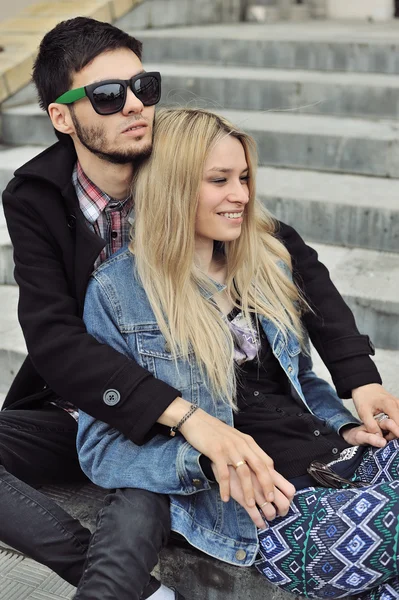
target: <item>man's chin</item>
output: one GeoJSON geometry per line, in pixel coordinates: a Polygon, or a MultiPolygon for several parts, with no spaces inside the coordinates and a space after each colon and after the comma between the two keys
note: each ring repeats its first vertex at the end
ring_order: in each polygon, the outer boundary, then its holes
{"type": "Polygon", "coordinates": [[[145,144],[139,144],[134,147],[128,148],[112,151],[104,152],[106,151],[100,151],[94,152],[98,156],[104,160],[113,164],[126,164],[134,162],[140,161],[150,156],[152,149],[152,143],[145,144]]]}

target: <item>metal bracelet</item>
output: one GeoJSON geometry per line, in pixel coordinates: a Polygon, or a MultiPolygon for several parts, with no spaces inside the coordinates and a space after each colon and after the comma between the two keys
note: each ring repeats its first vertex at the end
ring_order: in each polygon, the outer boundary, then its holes
{"type": "Polygon", "coordinates": [[[192,404],[192,405],[189,410],[177,424],[176,426],[170,428],[170,433],[168,434],[172,437],[174,437],[181,427],[193,414],[199,407],[196,405],[192,404]]]}

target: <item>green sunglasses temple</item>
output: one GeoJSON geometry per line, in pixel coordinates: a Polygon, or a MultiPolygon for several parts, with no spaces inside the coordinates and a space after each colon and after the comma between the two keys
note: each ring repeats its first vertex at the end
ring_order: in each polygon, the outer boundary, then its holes
{"type": "Polygon", "coordinates": [[[55,101],[57,103],[66,104],[70,104],[87,96],[86,91],[84,87],[80,88],[79,88],[72,90],[70,90],[58,97],[55,101]]]}

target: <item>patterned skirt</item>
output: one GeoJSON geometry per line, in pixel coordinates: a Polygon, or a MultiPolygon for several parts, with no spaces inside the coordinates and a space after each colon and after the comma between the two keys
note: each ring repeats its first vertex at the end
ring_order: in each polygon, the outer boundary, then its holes
{"type": "Polygon", "coordinates": [[[316,487],[297,491],[288,513],[285,517],[278,517],[259,532],[260,557],[255,566],[269,581],[290,592],[312,598],[340,598],[348,596],[371,600],[384,600],[399,599],[399,441],[395,439],[381,449],[370,448],[364,453],[362,461],[351,480],[370,482],[368,486],[360,488],[335,489],[316,487]]]}

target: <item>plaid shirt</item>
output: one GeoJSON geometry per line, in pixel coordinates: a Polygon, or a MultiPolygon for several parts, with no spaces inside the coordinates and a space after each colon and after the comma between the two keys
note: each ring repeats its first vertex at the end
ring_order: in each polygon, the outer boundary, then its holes
{"type": "Polygon", "coordinates": [[[123,200],[115,200],[105,193],[100,190],[84,173],[78,160],[75,166],[72,176],[72,179],[79,203],[88,225],[94,232],[106,241],[106,245],[94,264],[94,268],[96,268],[114,253],[129,243],[129,237],[130,225],[128,217],[132,207],[132,198],[130,196],[123,200]]]}
{"type": "MultiPolygon", "coordinates": [[[[106,241],[106,245],[94,263],[94,270],[114,253],[128,243],[129,239],[130,224],[128,218],[130,212],[132,208],[132,198],[129,197],[121,201],[113,199],[108,195],[100,190],[84,173],[78,161],[73,170],[72,179],[79,203],[88,225],[94,232],[106,241]]],[[[74,419],[78,421],[78,410],[68,401],[59,398],[52,403],[69,413],[74,419]]]]}

